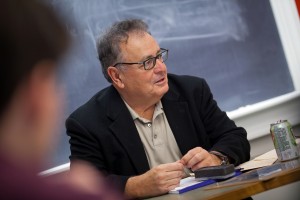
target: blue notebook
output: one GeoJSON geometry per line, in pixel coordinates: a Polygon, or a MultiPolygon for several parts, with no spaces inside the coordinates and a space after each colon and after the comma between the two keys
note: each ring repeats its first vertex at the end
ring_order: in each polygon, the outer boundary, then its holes
{"type": "Polygon", "coordinates": [[[214,183],[216,183],[216,181],[212,179],[201,181],[199,181],[195,180],[195,177],[189,177],[182,179],[180,182],[180,186],[168,192],[171,194],[179,194],[192,190],[208,185],[214,183]]]}
{"type": "MultiPolygon", "coordinates": [[[[220,181],[225,181],[223,180],[218,180],[210,179],[202,181],[196,180],[195,177],[189,177],[182,179],[180,182],[180,186],[170,191],[169,190],[169,194],[181,194],[195,189],[209,185],[220,181]]],[[[236,169],[234,177],[235,176],[237,176],[241,174],[241,171],[236,169]]]]}

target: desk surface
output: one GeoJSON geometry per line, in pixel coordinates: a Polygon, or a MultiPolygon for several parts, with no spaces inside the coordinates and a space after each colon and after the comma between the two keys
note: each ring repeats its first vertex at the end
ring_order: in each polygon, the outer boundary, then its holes
{"type": "Polygon", "coordinates": [[[300,158],[288,161],[275,163],[271,166],[249,171],[237,177],[221,182],[197,189],[181,194],[168,194],[152,198],[149,198],[149,200],[198,200],[206,199],[207,200],[230,200],[234,198],[239,199],[245,198],[274,188],[282,186],[293,182],[300,181],[300,158]]]}

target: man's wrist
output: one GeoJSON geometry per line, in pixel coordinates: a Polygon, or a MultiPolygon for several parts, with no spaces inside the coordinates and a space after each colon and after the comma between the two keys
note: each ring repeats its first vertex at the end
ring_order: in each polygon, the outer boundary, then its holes
{"type": "Polygon", "coordinates": [[[229,164],[229,160],[227,156],[217,151],[210,151],[209,153],[213,155],[214,155],[219,158],[221,162],[220,165],[224,165],[229,164]]]}
{"type": "Polygon", "coordinates": [[[138,195],[139,197],[138,193],[137,184],[138,186],[137,181],[135,176],[131,177],[127,180],[127,182],[125,186],[125,190],[124,192],[126,199],[132,199],[137,197],[138,195]]]}

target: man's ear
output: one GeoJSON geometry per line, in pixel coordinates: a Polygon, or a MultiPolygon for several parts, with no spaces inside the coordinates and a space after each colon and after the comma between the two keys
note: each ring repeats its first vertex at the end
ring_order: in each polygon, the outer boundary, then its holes
{"type": "Polygon", "coordinates": [[[124,84],[122,80],[123,78],[122,73],[119,69],[115,67],[109,66],[107,70],[107,72],[111,79],[113,84],[117,87],[121,89],[122,88],[124,88],[124,84]]]}

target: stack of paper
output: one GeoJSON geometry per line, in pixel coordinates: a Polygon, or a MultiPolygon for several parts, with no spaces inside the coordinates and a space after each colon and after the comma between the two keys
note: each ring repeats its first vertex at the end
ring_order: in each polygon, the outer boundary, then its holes
{"type": "Polygon", "coordinates": [[[251,160],[240,165],[238,166],[240,167],[242,171],[247,170],[254,169],[271,165],[276,161],[278,157],[277,156],[275,149],[272,150],[257,157],[252,160],[251,160]]]}

